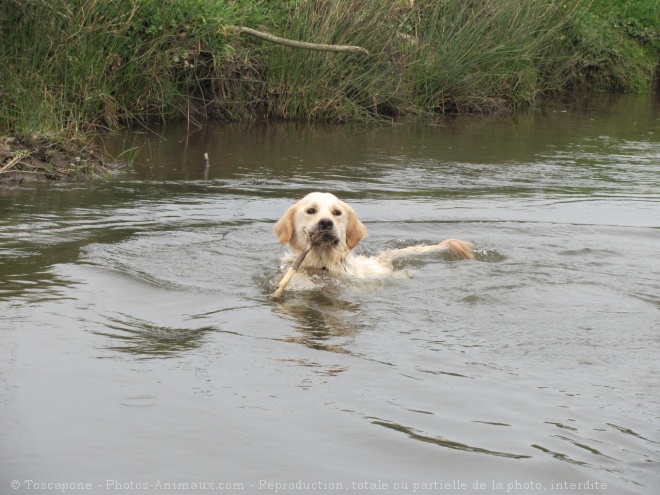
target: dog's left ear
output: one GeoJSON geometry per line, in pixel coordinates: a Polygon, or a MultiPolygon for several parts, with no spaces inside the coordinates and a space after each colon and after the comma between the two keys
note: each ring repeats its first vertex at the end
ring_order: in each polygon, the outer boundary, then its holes
{"type": "Polygon", "coordinates": [[[294,234],[295,226],[294,218],[298,206],[297,202],[295,205],[291,206],[274,226],[274,233],[279,239],[280,243],[284,244],[289,242],[292,238],[294,234]]]}
{"type": "Polygon", "coordinates": [[[344,207],[346,211],[347,217],[346,244],[349,249],[353,249],[367,233],[367,230],[363,223],[358,219],[356,214],[352,208],[344,203],[344,207]]]}

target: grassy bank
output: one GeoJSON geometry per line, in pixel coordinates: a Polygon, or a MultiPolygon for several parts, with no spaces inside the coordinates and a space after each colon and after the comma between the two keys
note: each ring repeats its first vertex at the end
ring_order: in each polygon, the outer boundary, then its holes
{"type": "MultiPolygon", "coordinates": [[[[426,115],[447,112],[491,112],[539,105],[546,97],[579,90],[624,91],[649,91],[657,80],[660,49],[660,3],[643,0],[546,1],[490,0],[276,0],[256,2],[221,0],[0,0],[0,25],[4,41],[0,49],[0,133],[27,147],[47,139],[64,149],[100,131],[116,129],[126,124],[183,119],[202,121],[206,119],[249,120],[282,119],[304,121],[348,122],[403,115],[426,115]],[[329,53],[286,48],[253,38],[232,28],[243,24],[287,38],[322,43],[362,46],[370,55],[329,53]]],[[[12,169],[19,172],[22,161],[10,152],[0,157],[0,171],[13,159],[12,169]]]]}

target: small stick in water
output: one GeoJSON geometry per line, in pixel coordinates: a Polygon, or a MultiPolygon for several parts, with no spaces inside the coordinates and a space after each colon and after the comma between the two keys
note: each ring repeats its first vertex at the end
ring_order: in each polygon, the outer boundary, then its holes
{"type": "Polygon", "coordinates": [[[315,246],[325,242],[327,231],[316,231],[312,233],[307,232],[308,240],[307,244],[301,251],[291,267],[289,267],[274,293],[270,296],[272,300],[276,300],[281,297],[286,287],[297,271],[310,250],[315,246]]]}

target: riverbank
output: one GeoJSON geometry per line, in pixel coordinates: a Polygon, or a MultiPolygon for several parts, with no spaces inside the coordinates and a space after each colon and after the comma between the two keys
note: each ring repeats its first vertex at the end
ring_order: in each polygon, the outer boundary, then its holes
{"type": "MultiPolygon", "coordinates": [[[[38,144],[58,153],[42,154],[54,177],[93,176],[100,163],[68,152],[62,142],[89,143],[94,135],[130,124],[142,125],[186,119],[192,126],[209,120],[254,121],[360,122],[389,119],[404,115],[425,116],[456,112],[498,112],[540,106],[549,98],[572,92],[591,91],[650,92],[657,83],[660,54],[660,7],[641,0],[608,0],[555,2],[500,0],[450,0],[445,2],[400,0],[232,2],[125,0],[110,3],[91,0],[36,0],[32,2],[0,0],[0,17],[6,27],[0,55],[5,62],[0,70],[0,135],[28,147],[38,144]],[[247,26],[293,40],[360,47],[369,53],[332,53],[279,46],[242,32],[236,26],[247,26]]],[[[34,175],[24,159],[7,168],[21,150],[29,152],[37,148],[10,149],[0,157],[0,168],[24,179],[34,175]],[[26,170],[15,167],[25,162],[26,170]]]]}
{"type": "Polygon", "coordinates": [[[71,137],[64,139],[56,139],[48,135],[24,137],[20,136],[0,138],[0,185],[10,186],[27,182],[61,180],[82,180],[107,177],[130,170],[131,165],[127,162],[117,160],[104,154],[89,142],[71,137]]]}

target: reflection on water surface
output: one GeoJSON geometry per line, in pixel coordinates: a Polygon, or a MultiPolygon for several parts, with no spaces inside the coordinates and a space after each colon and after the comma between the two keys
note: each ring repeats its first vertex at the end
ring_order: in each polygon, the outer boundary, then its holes
{"type": "Polygon", "coordinates": [[[461,116],[436,122],[406,122],[367,128],[277,125],[247,129],[232,125],[189,129],[173,126],[154,133],[109,137],[106,146],[145,142],[134,175],[92,184],[57,184],[0,191],[0,309],[2,330],[0,400],[3,405],[1,483],[29,479],[52,481],[66,472],[100,492],[105,479],[151,483],[161,480],[242,482],[244,493],[262,493],[259,480],[280,483],[320,479],[350,488],[354,482],[416,483],[453,479],[472,487],[479,481],[494,489],[523,479],[557,493],[655,494],[660,485],[658,419],[660,264],[657,255],[660,209],[660,111],[657,100],[648,96],[572,105],[556,105],[538,113],[488,117],[461,116]],[[322,280],[317,291],[289,293],[277,304],[267,298],[278,279],[282,249],[271,232],[274,222],[291,203],[314,189],[334,192],[352,204],[370,232],[358,249],[362,254],[457,236],[475,243],[478,261],[469,263],[441,253],[399,263],[400,276],[375,282],[322,280]],[[582,483],[583,489],[557,489],[566,483],[582,483]],[[205,172],[203,154],[210,155],[211,167],[205,172]]]}

